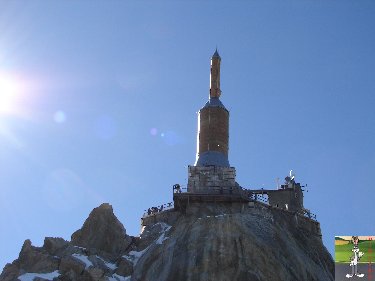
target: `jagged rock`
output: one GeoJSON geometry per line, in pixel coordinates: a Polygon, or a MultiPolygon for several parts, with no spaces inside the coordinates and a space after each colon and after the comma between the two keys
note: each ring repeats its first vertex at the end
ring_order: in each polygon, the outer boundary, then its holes
{"type": "Polygon", "coordinates": [[[117,267],[114,263],[107,261],[102,257],[95,255],[90,255],[88,258],[91,263],[92,263],[94,268],[97,268],[108,274],[112,274],[117,267]]]}
{"type": "Polygon", "coordinates": [[[293,213],[272,208],[250,206],[239,203],[209,203],[201,204],[191,203],[184,213],[170,214],[177,219],[169,220],[164,213],[159,222],[157,217],[147,224],[139,238],[131,238],[127,236],[122,225],[113,214],[112,209],[107,203],[93,210],[82,229],[73,234],[73,242],[68,242],[60,238],[46,238],[43,247],[33,247],[30,240],[25,241],[18,259],[5,267],[0,277],[0,281],[14,281],[19,276],[29,272],[42,273],[52,272],[58,269],[61,275],[55,279],[62,281],[93,281],[124,280],[124,276],[131,276],[131,281],[173,281],[177,280],[192,281],[198,280],[217,281],[259,281],[300,280],[317,281],[334,280],[334,262],[321,241],[319,225],[299,217],[293,213]]]}
{"type": "Polygon", "coordinates": [[[161,234],[165,231],[168,226],[164,223],[159,222],[145,227],[142,232],[140,236],[140,238],[137,242],[138,250],[142,250],[144,249],[154,241],[159,238],[161,234]]]}
{"type": "Polygon", "coordinates": [[[19,267],[15,264],[9,264],[8,262],[4,268],[4,269],[1,275],[0,276],[0,280],[5,281],[9,281],[16,280],[19,275],[19,267]]]}
{"type": "Polygon", "coordinates": [[[118,256],[125,252],[125,251],[131,242],[131,238],[127,235],[124,227],[113,213],[112,205],[107,204],[102,204],[91,212],[81,229],[72,234],[71,241],[74,245],[80,246],[89,249],[96,249],[101,255],[105,255],[107,253],[113,256],[118,256]]]}
{"type": "Polygon", "coordinates": [[[24,243],[20,253],[18,261],[20,269],[26,272],[36,272],[43,273],[55,271],[59,267],[59,263],[58,259],[53,256],[49,255],[43,248],[37,247],[32,246],[31,241],[27,239],[24,243]]]}
{"type": "Polygon", "coordinates": [[[234,204],[225,205],[215,204],[205,204],[205,206],[192,206],[192,212],[179,218],[168,233],[148,246],[139,258],[135,266],[132,280],[163,280],[167,281],[178,280],[206,280],[225,281],[230,280],[243,281],[247,280],[258,281],[265,280],[269,281],[290,280],[306,280],[313,281],[334,280],[334,265],[331,257],[323,245],[320,236],[300,229],[294,218],[292,213],[264,208],[243,209],[240,205],[237,212],[233,212],[235,208],[234,204]],[[310,251],[316,252],[316,256],[311,256],[310,251]]]}
{"type": "Polygon", "coordinates": [[[74,281],[78,280],[78,276],[75,271],[71,269],[72,270],[70,270],[66,272],[58,278],[58,280],[65,281],[74,281]]]}
{"type": "Polygon", "coordinates": [[[43,247],[50,255],[57,256],[61,256],[64,250],[69,246],[69,242],[65,240],[62,238],[46,237],[44,241],[44,243],[43,247]]]}
{"type": "Polygon", "coordinates": [[[82,274],[86,267],[86,265],[81,261],[76,259],[71,256],[67,256],[62,258],[60,263],[59,270],[62,274],[69,273],[67,272],[73,271],[75,276],[78,276],[82,274]]]}
{"type": "Polygon", "coordinates": [[[104,271],[98,268],[90,268],[87,270],[89,274],[93,281],[103,281],[105,280],[104,275],[104,271]]]}
{"type": "Polygon", "coordinates": [[[70,242],[67,247],[66,246],[61,254],[61,256],[70,256],[74,254],[76,254],[89,255],[89,251],[85,248],[80,247],[72,245],[70,242]]]}
{"type": "Polygon", "coordinates": [[[124,258],[122,258],[117,269],[116,269],[115,273],[121,276],[128,276],[132,275],[133,271],[133,263],[128,260],[124,258]]]}

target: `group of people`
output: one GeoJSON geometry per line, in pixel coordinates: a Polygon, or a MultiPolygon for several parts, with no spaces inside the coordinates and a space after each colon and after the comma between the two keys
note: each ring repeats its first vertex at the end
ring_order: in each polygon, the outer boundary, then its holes
{"type": "Polygon", "coordinates": [[[162,206],[148,208],[147,213],[147,215],[151,215],[156,213],[161,212],[166,208],[171,208],[173,203],[171,202],[166,204],[160,205],[162,206]]]}

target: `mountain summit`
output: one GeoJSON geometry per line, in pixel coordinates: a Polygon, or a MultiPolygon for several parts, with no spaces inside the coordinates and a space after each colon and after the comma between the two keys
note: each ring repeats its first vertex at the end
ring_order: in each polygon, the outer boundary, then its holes
{"type": "Polygon", "coordinates": [[[192,203],[184,214],[172,209],[164,212],[163,216],[154,215],[148,216],[139,238],[128,236],[125,229],[113,213],[112,208],[109,204],[103,204],[92,211],[81,229],[72,234],[71,242],[60,238],[46,237],[42,247],[33,247],[31,241],[26,240],[17,259],[12,263],[6,265],[0,277],[0,281],[52,280],[125,281],[143,281],[210,280],[221,281],[236,280],[240,281],[275,280],[334,280],[334,262],[322,243],[320,233],[298,217],[286,211],[282,212],[256,204],[252,205],[217,203],[209,203],[204,205],[192,203]]]}

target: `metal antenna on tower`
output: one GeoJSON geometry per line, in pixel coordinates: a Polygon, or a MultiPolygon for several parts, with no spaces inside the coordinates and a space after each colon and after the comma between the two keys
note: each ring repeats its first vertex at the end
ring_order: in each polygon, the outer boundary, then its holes
{"type": "Polygon", "coordinates": [[[293,170],[290,170],[289,175],[291,180],[293,180],[295,177],[295,172],[294,174],[293,170]]]}

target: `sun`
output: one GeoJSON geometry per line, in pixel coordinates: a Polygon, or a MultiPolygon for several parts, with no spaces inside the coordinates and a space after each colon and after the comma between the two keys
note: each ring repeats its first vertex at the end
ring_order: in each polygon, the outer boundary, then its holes
{"type": "Polygon", "coordinates": [[[8,77],[2,74],[0,74],[0,114],[5,114],[14,112],[15,108],[15,105],[17,97],[20,88],[16,81],[10,77],[8,77]]]}

